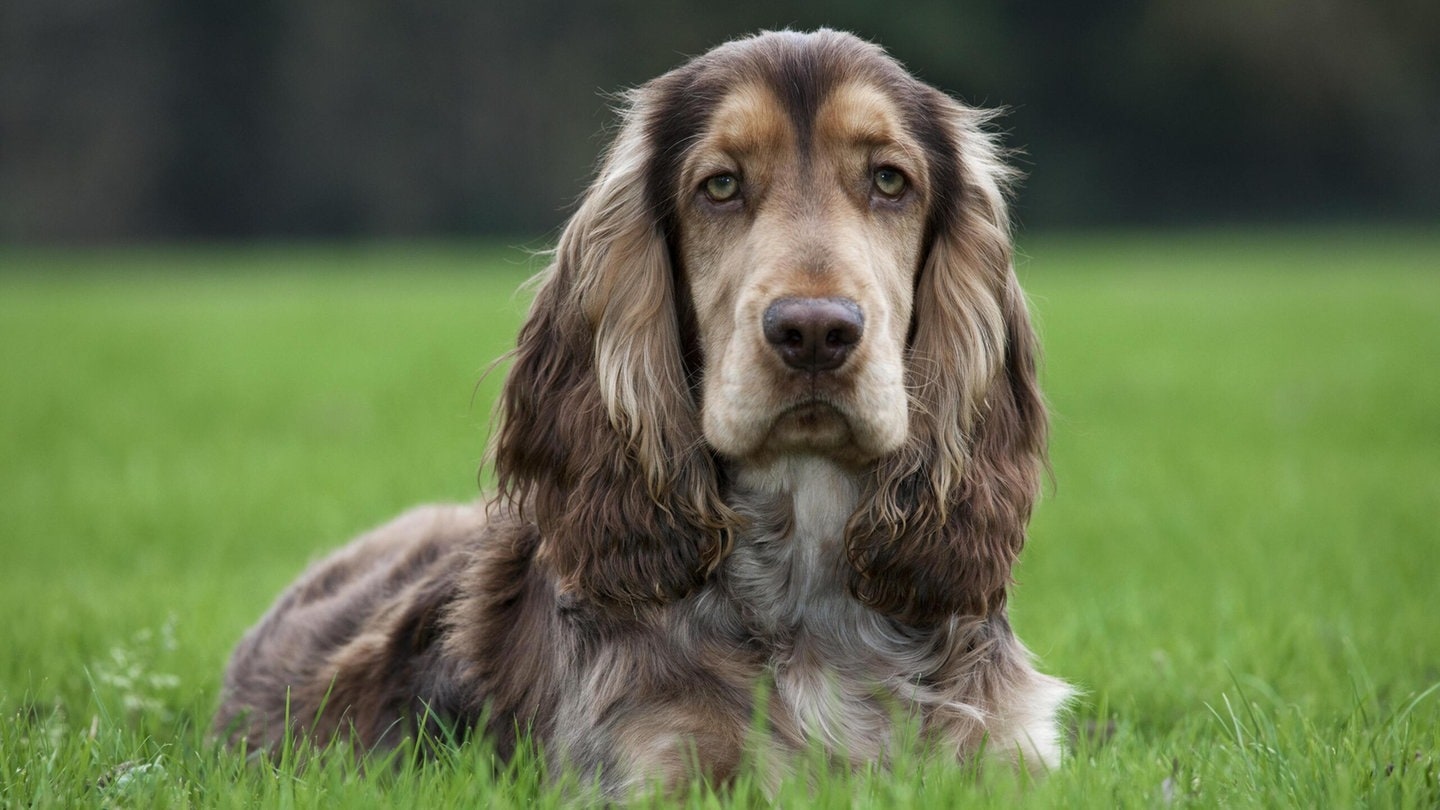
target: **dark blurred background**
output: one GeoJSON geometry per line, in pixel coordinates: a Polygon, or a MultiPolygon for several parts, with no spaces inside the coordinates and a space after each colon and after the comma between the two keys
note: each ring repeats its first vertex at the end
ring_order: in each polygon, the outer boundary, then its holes
{"type": "Polygon", "coordinates": [[[653,0],[486,2],[459,0],[7,0],[0,7],[0,242],[17,243],[106,242],[182,238],[529,235],[553,232],[585,185],[611,115],[605,93],[633,86],[722,41],[763,28],[837,26],[881,43],[923,78],[975,104],[1006,107],[1007,141],[1025,151],[1018,211],[1026,227],[1361,220],[1440,222],[1440,3],[1433,0],[1094,0],[855,2],[653,0]]]}

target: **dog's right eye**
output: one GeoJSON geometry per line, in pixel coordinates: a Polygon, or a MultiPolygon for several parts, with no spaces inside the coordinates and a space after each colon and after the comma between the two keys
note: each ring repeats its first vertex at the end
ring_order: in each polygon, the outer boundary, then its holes
{"type": "Polygon", "coordinates": [[[733,174],[726,173],[713,176],[707,179],[703,186],[704,192],[709,199],[715,202],[723,202],[731,200],[738,195],[740,188],[740,180],[733,174]]]}

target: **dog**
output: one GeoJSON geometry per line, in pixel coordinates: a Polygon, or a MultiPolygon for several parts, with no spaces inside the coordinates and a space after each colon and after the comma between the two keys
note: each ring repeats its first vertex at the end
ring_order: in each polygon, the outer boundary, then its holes
{"type": "Polygon", "coordinates": [[[1012,179],[985,112],[965,106],[913,77],[879,48],[843,32],[770,32],[722,45],[628,94],[619,130],[542,276],[502,391],[492,452],[499,492],[485,503],[418,508],[313,565],[239,643],[226,674],[214,730],[231,743],[265,750],[290,737],[376,749],[432,734],[481,733],[506,757],[528,734],[553,766],[594,777],[607,797],[655,784],[674,789],[701,777],[722,785],[752,760],[780,762],[817,747],[839,764],[884,763],[907,727],[948,756],[998,758],[1039,773],[1061,761],[1057,720],[1071,689],[1036,670],[1007,620],[1007,591],[1045,465],[1047,417],[1036,379],[1037,343],[1014,271],[1005,190],[1012,179]]]}

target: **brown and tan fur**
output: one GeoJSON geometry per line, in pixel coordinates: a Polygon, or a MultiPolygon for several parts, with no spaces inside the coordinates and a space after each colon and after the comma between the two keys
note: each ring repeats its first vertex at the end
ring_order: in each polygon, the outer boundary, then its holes
{"type": "Polygon", "coordinates": [[[564,232],[522,331],[502,399],[494,459],[501,492],[485,505],[421,508],[356,541],[308,571],[241,642],[227,673],[217,732],[265,748],[289,731],[324,742],[340,735],[363,747],[389,746],[422,730],[480,728],[505,755],[527,731],[557,763],[595,774],[611,796],[654,782],[676,786],[697,775],[725,781],[747,756],[773,760],[817,744],[841,762],[884,761],[900,716],[914,719],[927,741],[962,758],[983,751],[1042,771],[1059,763],[1056,717],[1070,690],[1036,671],[1006,621],[1006,594],[1044,464],[1046,417],[1036,383],[1036,343],[1012,268],[1004,186],[1009,177],[982,114],[917,81],[878,49],[843,33],[768,33],[724,45],[634,91],[596,179],[564,232]],[[779,300],[841,301],[838,319],[857,322],[835,368],[793,365],[767,332],[779,300]],[[710,193],[715,177],[736,180],[734,197],[710,193]],[[766,740],[750,734],[757,707],[768,717],[766,740]]]}

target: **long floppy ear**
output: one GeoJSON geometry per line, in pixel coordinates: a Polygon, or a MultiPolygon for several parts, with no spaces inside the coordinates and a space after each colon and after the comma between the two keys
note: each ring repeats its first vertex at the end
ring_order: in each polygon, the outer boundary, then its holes
{"type": "Polygon", "coordinates": [[[985,615],[1003,608],[1012,565],[1024,542],[1025,530],[1045,466],[1046,414],[1036,381],[1037,344],[1012,264],[1012,248],[1004,192],[1011,175],[985,126],[989,115],[946,99],[934,101],[950,128],[934,172],[952,172],[956,194],[935,201],[931,245],[916,286],[915,323],[907,357],[907,386],[911,393],[909,438],[900,451],[879,461],[867,504],[853,516],[847,530],[854,595],[874,608],[914,625],[930,624],[956,614],[985,615]]]}
{"type": "Polygon", "coordinates": [[[539,557],[558,577],[562,590],[612,606],[673,599],[695,589],[728,551],[728,514],[719,493],[715,463],[701,438],[696,405],[684,370],[674,277],[666,241],[646,190],[655,156],[648,140],[651,85],[633,94],[622,125],[580,207],[566,227],[522,330],[503,392],[494,458],[500,490],[540,531],[539,557]]]}

